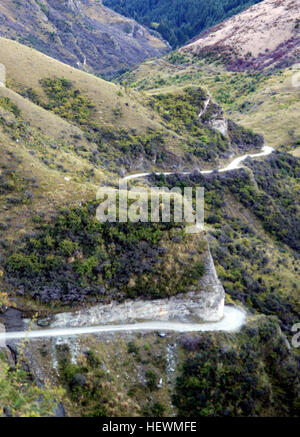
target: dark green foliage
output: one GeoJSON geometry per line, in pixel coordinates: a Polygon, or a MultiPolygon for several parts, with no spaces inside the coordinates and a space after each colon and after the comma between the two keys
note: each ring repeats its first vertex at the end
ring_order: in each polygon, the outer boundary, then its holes
{"type": "Polygon", "coordinates": [[[214,0],[212,3],[205,0],[146,0],[142,2],[139,0],[104,0],[104,4],[121,14],[135,19],[141,23],[158,31],[174,47],[180,46],[207,28],[233,15],[238,13],[254,4],[258,3],[262,0],[214,0]]]}
{"type": "Polygon", "coordinates": [[[248,130],[244,128],[229,120],[228,123],[228,128],[229,134],[232,144],[237,146],[241,148],[241,145],[243,145],[243,148],[248,151],[252,146],[260,150],[264,144],[264,139],[262,135],[254,133],[252,130],[248,130]]]}
{"type": "MultiPolygon", "coordinates": [[[[94,142],[99,148],[90,152],[84,147],[77,145],[73,146],[76,153],[82,157],[89,160],[93,165],[109,167],[113,161],[118,161],[118,164],[128,167],[132,161],[136,159],[142,154],[152,162],[154,157],[158,164],[167,158],[169,154],[166,150],[165,134],[161,131],[148,128],[146,133],[138,135],[134,130],[130,130],[120,129],[108,126],[101,126],[93,120],[94,110],[94,105],[92,101],[78,90],[74,88],[73,83],[64,78],[45,78],[40,81],[49,101],[44,102],[37,92],[31,88],[19,90],[21,94],[35,103],[65,119],[81,128],[89,142],[94,142]]],[[[20,131],[24,131],[26,127],[19,119],[17,123],[20,131]]],[[[117,118],[121,115],[118,108],[113,111],[117,118]]],[[[12,107],[12,103],[9,102],[9,111],[12,107]]],[[[51,164],[47,160],[46,164],[51,164]]]]}
{"type": "Polygon", "coordinates": [[[31,100],[34,103],[38,105],[42,105],[40,96],[37,91],[32,88],[26,88],[20,92],[21,95],[27,99],[31,100]]]}
{"type": "Polygon", "coordinates": [[[185,88],[180,94],[168,93],[170,94],[160,94],[154,97],[149,100],[149,105],[157,110],[166,121],[170,121],[173,125],[178,126],[178,124],[186,129],[197,129],[198,114],[203,107],[208,95],[200,88],[196,87],[185,88]]]}
{"type": "Polygon", "coordinates": [[[296,280],[294,284],[285,282],[276,274],[279,264],[285,263],[285,253],[289,253],[289,258],[293,261],[291,275],[296,274],[297,252],[300,245],[299,229],[300,229],[299,207],[295,197],[299,191],[299,160],[288,154],[275,152],[261,161],[256,160],[247,162],[248,169],[242,169],[211,176],[203,176],[196,173],[190,176],[169,176],[164,183],[169,186],[189,186],[196,185],[205,187],[205,223],[213,225],[214,229],[209,232],[213,238],[210,244],[217,269],[219,277],[227,293],[237,300],[265,314],[278,316],[282,329],[289,332],[291,326],[298,322],[300,309],[296,280]],[[228,210],[228,196],[233,196],[236,201],[244,205],[258,218],[265,229],[274,240],[275,247],[279,245],[278,252],[283,255],[275,260],[272,247],[253,225],[239,215],[239,207],[235,206],[236,211],[228,210]],[[282,241],[291,247],[289,251],[283,246],[282,241]]]}
{"type": "Polygon", "coordinates": [[[156,390],[158,385],[158,377],[156,373],[151,370],[149,370],[146,374],[146,384],[149,390],[152,391],[156,390]]]}
{"type": "Polygon", "coordinates": [[[13,152],[5,151],[2,155],[2,162],[0,165],[0,202],[5,201],[6,209],[11,208],[15,205],[22,204],[30,204],[34,198],[34,189],[38,186],[34,177],[27,177],[21,176],[21,167],[22,161],[13,152]]]}
{"type": "Polygon", "coordinates": [[[84,359],[82,364],[75,364],[71,363],[69,355],[66,351],[60,351],[61,358],[60,361],[60,378],[61,382],[66,388],[71,400],[81,407],[82,416],[93,416],[91,417],[107,416],[107,411],[105,405],[110,399],[110,394],[107,390],[105,385],[106,381],[106,373],[102,368],[102,364],[93,351],[89,350],[84,355],[84,359]]]}
{"type": "Polygon", "coordinates": [[[188,87],[176,93],[159,94],[148,99],[148,104],[159,113],[167,125],[179,135],[185,135],[188,140],[185,146],[187,156],[191,154],[205,161],[215,161],[218,157],[223,156],[226,151],[234,147],[242,150],[252,148],[261,148],[263,144],[263,137],[241,127],[230,121],[228,124],[228,130],[229,138],[224,137],[221,133],[211,127],[209,122],[218,114],[224,115],[222,109],[217,105],[211,102],[206,107],[206,112],[199,119],[199,113],[202,113],[207,102],[208,97],[201,87],[188,87]]]}
{"type": "MultiPolygon", "coordinates": [[[[261,135],[256,135],[236,125],[232,122],[229,123],[229,138],[225,137],[219,132],[210,126],[210,120],[214,118],[216,114],[223,111],[219,106],[210,102],[205,115],[199,119],[199,114],[203,109],[208,96],[200,87],[190,87],[176,93],[162,94],[148,99],[148,105],[159,113],[163,120],[164,128],[169,128],[169,132],[148,127],[146,132],[138,134],[134,129],[129,130],[107,126],[102,126],[93,120],[94,106],[92,102],[78,90],[76,90],[71,82],[63,78],[47,78],[40,80],[48,98],[48,102],[44,103],[34,90],[28,89],[22,91],[23,95],[46,109],[55,113],[80,127],[88,141],[97,145],[96,150],[91,151],[77,143],[71,148],[82,158],[88,159],[95,166],[104,167],[115,172],[116,166],[131,169],[142,154],[146,161],[145,166],[152,167],[154,163],[158,166],[164,165],[170,167],[177,163],[184,161],[189,164],[196,158],[212,162],[223,156],[230,149],[260,148],[263,141],[261,135]],[[183,158],[169,151],[170,139],[170,132],[177,132],[180,143],[180,147],[184,153],[183,158]]],[[[14,124],[15,134],[24,136],[24,131],[29,130],[19,118],[14,124]]],[[[55,166],[53,160],[42,158],[43,164],[55,166]]],[[[89,180],[91,175],[86,175],[89,180]]]]}
{"type": "Polygon", "coordinates": [[[257,185],[257,189],[254,185],[249,174],[242,172],[240,178],[235,178],[228,183],[232,192],[238,195],[241,202],[247,207],[251,209],[263,222],[264,228],[275,236],[279,240],[284,242],[294,249],[300,251],[300,226],[299,203],[299,187],[300,168],[299,159],[293,157],[288,154],[280,153],[275,153],[265,162],[250,162],[246,165],[252,170],[257,185]]]}
{"type": "Polygon", "coordinates": [[[131,354],[138,355],[139,351],[139,349],[133,341],[130,341],[128,344],[128,353],[131,354]]]}
{"type": "Polygon", "coordinates": [[[200,416],[259,416],[263,415],[288,416],[297,415],[299,404],[299,392],[300,384],[296,360],[288,349],[283,336],[279,331],[276,319],[266,318],[261,318],[256,326],[249,326],[234,336],[234,343],[224,334],[204,334],[200,336],[186,336],[182,341],[182,345],[186,351],[187,358],[183,366],[182,373],[177,380],[174,402],[178,410],[179,416],[193,417],[200,416]]]}
{"type": "Polygon", "coordinates": [[[151,412],[154,418],[155,417],[163,417],[165,410],[165,408],[160,402],[156,402],[152,405],[151,412]]]}
{"type": "Polygon", "coordinates": [[[36,226],[36,232],[25,237],[18,248],[13,248],[11,255],[6,258],[5,267],[9,283],[17,288],[19,295],[29,295],[44,302],[60,301],[64,303],[71,302],[80,302],[91,297],[104,301],[142,295],[155,298],[183,292],[203,275],[205,269],[199,258],[192,260],[183,272],[179,260],[175,259],[171,262],[167,258],[168,252],[161,240],[168,241],[173,237],[170,233],[173,223],[99,223],[96,218],[96,202],[74,209],[61,211],[60,215],[50,223],[41,220],[36,226]],[[165,262],[170,263],[165,268],[165,262]],[[134,283],[129,284],[132,278],[134,283]]]}
{"type": "Polygon", "coordinates": [[[149,159],[156,157],[157,161],[162,162],[167,155],[165,148],[165,138],[163,133],[149,128],[147,133],[138,136],[135,132],[129,132],[122,129],[103,128],[99,128],[96,135],[94,135],[93,139],[98,145],[100,151],[107,151],[113,146],[122,156],[126,156],[126,159],[132,159],[137,158],[140,154],[144,154],[149,159]]]}

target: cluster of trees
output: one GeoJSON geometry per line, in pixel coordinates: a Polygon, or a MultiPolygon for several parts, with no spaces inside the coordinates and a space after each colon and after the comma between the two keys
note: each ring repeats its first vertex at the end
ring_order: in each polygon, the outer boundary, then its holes
{"type": "Polygon", "coordinates": [[[157,0],[146,0],[142,2],[139,0],[104,0],[104,5],[109,7],[121,14],[135,19],[142,24],[158,31],[170,44],[174,48],[182,45],[190,39],[197,35],[205,29],[227,18],[240,12],[254,4],[258,3],[263,0],[157,0]]]}
{"type": "Polygon", "coordinates": [[[81,94],[79,90],[74,89],[72,82],[64,78],[55,78],[53,79],[49,78],[41,80],[42,86],[49,100],[48,104],[44,105],[45,109],[49,110],[69,121],[79,125],[86,125],[90,123],[91,114],[94,107],[93,102],[81,94]]]}
{"type": "Polygon", "coordinates": [[[181,375],[177,378],[174,401],[180,416],[188,417],[203,416],[292,416],[298,414],[299,402],[298,392],[300,383],[297,368],[297,362],[287,348],[284,337],[280,334],[276,320],[271,318],[262,318],[257,324],[244,328],[241,333],[236,335],[234,344],[223,334],[204,334],[196,336],[188,335],[181,341],[187,357],[184,363],[181,375]]]}

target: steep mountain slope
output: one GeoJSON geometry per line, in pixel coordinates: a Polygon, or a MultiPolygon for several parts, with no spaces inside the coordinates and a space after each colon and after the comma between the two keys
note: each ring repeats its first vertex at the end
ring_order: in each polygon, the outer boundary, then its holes
{"type": "MultiPolygon", "coordinates": [[[[259,71],[231,71],[225,57],[217,60],[211,51],[195,54],[187,47],[158,60],[145,62],[136,69],[121,76],[119,80],[124,86],[142,91],[148,96],[177,92],[186,86],[200,85],[224,108],[226,116],[264,135],[266,142],[282,152],[273,155],[262,163],[247,164],[249,170],[218,178],[200,177],[196,182],[205,186],[207,215],[206,220],[211,226],[211,241],[212,253],[227,293],[260,311],[280,316],[282,325],[286,329],[297,320],[299,290],[296,285],[298,267],[299,236],[294,231],[299,225],[289,225],[294,218],[299,219],[299,210],[294,208],[298,201],[299,193],[299,161],[285,151],[299,157],[300,133],[300,87],[295,85],[298,72],[297,66],[270,68],[263,62],[259,71]],[[287,233],[291,236],[290,247],[285,245],[287,233]],[[281,270],[279,276],[273,269],[274,262],[281,270]]],[[[265,43],[272,41],[276,27],[272,21],[269,27],[265,26],[265,20],[277,14],[277,9],[283,2],[267,2],[251,7],[250,12],[254,15],[267,6],[270,14],[261,16],[262,27],[256,22],[256,38],[265,43]]],[[[242,50],[248,51],[249,40],[243,37],[247,30],[252,34],[253,28],[251,19],[247,21],[248,27],[242,20],[247,11],[240,15],[243,26],[234,36],[241,37],[242,50]]],[[[289,43],[291,33],[287,32],[279,37],[285,39],[286,52],[281,61],[295,62],[295,46],[289,43]]],[[[294,27],[287,21],[287,30],[294,29],[299,5],[293,2],[292,9],[284,12],[291,17],[294,27]]],[[[193,183],[192,178],[170,178],[169,186],[193,183]]],[[[224,27],[234,19],[230,19],[220,25],[220,29],[224,27]]],[[[285,25],[280,17],[277,25],[285,25]]]]}
{"type": "Polygon", "coordinates": [[[171,92],[182,87],[193,85],[200,86],[212,95],[216,102],[221,105],[227,116],[246,127],[263,134],[267,143],[276,149],[280,146],[291,150],[299,146],[300,132],[300,126],[298,121],[300,116],[300,87],[293,84],[299,73],[297,65],[277,70],[271,73],[267,71],[255,72],[229,72],[226,66],[218,61],[213,61],[210,57],[198,58],[188,54],[183,55],[175,52],[157,61],[147,61],[135,70],[120,77],[120,81],[123,85],[136,90],[140,90],[147,94],[166,92],[171,92]]]}
{"type": "Polygon", "coordinates": [[[183,48],[182,53],[189,52],[197,56],[205,56],[209,55],[213,58],[223,60],[229,69],[237,71],[242,71],[246,69],[256,69],[261,70],[266,67],[273,66],[277,67],[290,65],[300,59],[300,3],[292,0],[265,0],[260,3],[208,30],[183,48]]]}
{"type": "Polygon", "coordinates": [[[163,36],[174,48],[183,44],[203,30],[228,17],[238,13],[253,4],[260,2],[262,0],[215,0],[209,2],[205,0],[147,0],[142,2],[139,0],[127,0],[123,1],[117,0],[104,0],[105,5],[124,15],[135,19],[139,22],[160,32],[163,36]]]}
{"type": "Polygon", "coordinates": [[[266,0],[202,33],[186,46],[155,62],[149,61],[144,63],[137,69],[122,76],[123,84],[148,93],[159,92],[193,84],[198,84],[211,93],[214,98],[224,109],[227,116],[249,128],[264,135],[266,142],[274,147],[295,148],[299,145],[300,127],[298,121],[300,114],[299,96],[300,24],[300,3],[288,0],[266,0]]]}
{"type": "Polygon", "coordinates": [[[29,361],[32,372],[39,381],[49,379],[53,385],[61,385],[65,388],[64,407],[68,416],[150,417],[243,416],[297,416],[299,405],[299,376],[297,370],[297,361],[287,346],[286,339],[278,327],[276,319],[264,316],[250,316],[246,325],[239,333],[224,333],[220,332],[183,334],[142,332],[137,335],[129,332],[75,337],[68,339],[43,339],[28,343],[25,355],[29,361]]]}
{"type": "MultiPolygon", "coordinates": [[[[117,186],[119,176],[134,170],[196,169],[186,175],[152,175],[147,180],[131,181],[131,188],[134,184],[176,187],[205,186],[206,232],[219,275],[224,285],[227,303],[243,305],[248,311],[247,325],[238,333],[216,332],[186,335],[168,332],[103,334],[29,340],[19,353],[15,343],[10,343],[11,357],[0,355],[0,384],[9,389],[10,397],[0,390],[0,415],[22,415],[25,402],[28,415],[31,407],[28,397],[35,388],[33,380],[41,387],[48,379],[53,387],[61,385],[67,390],[59,413],[76,416],[124,416],[217,415],[286,416],[299,414],[299,355],[286,339],[299,316],[299,293],[297,289],[299,208],[294,200],[299,194],[299,160],[284,152],[277,152],[258,161],[245,160],[243,169],[223,173],[199,174],[197,167],[212,168],[237,155],[262,148],[263,137],[244,129],[227,119],[221,107],[214,100],[214,95],[234,112],[236,94],[252,95],[252,86],[261,94],[265,82],[278,77],[227,72],[223,66],[175,53],[161,61],[148,62],[124,78],[126,87],[110,83],[61,63],[16,42],[0,38],[1,61],[7,66],[7,88],[0,87],[0,291],[6,291],[13,302],[30,317],[36,314],[38,324],[43,327],[50,324],[54,313],[82,307],[93,324],[89,306],[101,301],[110,314],[134,299],[142,314],[153,299],[165,298],[169,303],[179,292],[182,305],[188,294],[211,291],[210,283],[204,282],[206,275],[213,276],[205,234],[186,235],[183,224],[165,223],[100,224],[95,217],[95,194],[100,186],[117,186]],[[14,370],[7,373],[7,365],[14,366],[16,361],[22,369],[22,378],[16,379],[14,370]],[[22,405],[16,395],[16,385],[24,396],[22,405]],[[200,89],[200,84],[212,85],[212,91],[200,89]],[[228,87],[229,95],[217,85],[228,87]],[[151,77],[142,76],[151,69],[151,77]]],[[[11,329],[17,317],[17,326],[24,329],[21,312],[11,310],[2,320],[11,329]]],[[[288,151],[293,144],[283,143],[288,151]]]]}
{"type": "MultiPolygon", "coordinates": [[[[225,120],[221,108],[211,102],[205,117],[198,117],[204,108],[208,97],[200,88],[183,89],[178,93],[163,97],[153,95],[150,99],[141,94],[80,71],[52,59],[31,49],[12,41],[0,38],[0,56],[7,69],[7,84],[16,94],[4,88],[0,89],[0,93],[11,98],[18,104],[21,95],[27,99],[64,119],[81,130],[81,136],[90,143],[89,149],[95,151],[94,162],[98,160],[98,164],[114,171],[139,169],[192,167],[198,165],[207,166],[207,159],[216,164],[221,159],[225,159],[229,153],[246,149],[260,149],[263,139],[252,133],[239,128],[232,123],[228,125],[228,133],[222,134],[213,127],[213,119],[215,115],[225,120]],[[185,118],[178,123],[182,109],[186,113],[185,118]],[[194,129],[189,129],[189,122],[193,125],[194,129]]],[[[48,130],[53,124],[53,116],[49,119],[49,127],[43,111],[40,117],[35,117],[34,126],[48,130]]],[[[57,138],[66,140],[67,135],[61,135],[62,125],[58,121],[57,138]]],[[[31,111],[27,110],[21,116],[32,122],[31,111]]],[[[35,105],[35,113],[39,110],[35,105]]],[[[24,106],[25,101],[21,99],[24,106]]]]}
{"type": "Polygon", "coordinates": [[[0,35],[10,39],[15,39],[38,50],[43,52],[54,58],[84,70],[110,77],[119,71],[124,70],[135,65],[149,57],[158,56],[168,51],[168,47],[158,36],[151,33],[145,28],[134,21],[123,17],[103,6],[101,1],[81,0],[30,0],[25,2],[5,0],[0,4],[0,35]]]}
{"type": "Polygon", "coordinates": [[[149,125],[153,125],[153,123],[147,119],[147,112],[133,99],[135,104],[130,104],[130,96],[126,96],[122,94],[122,89],[116,85],[76,69],[53,59],[35,50],[15,42],[4,38],[0,38],[0,52],[1,62],[5,65],[7,77],[7,86],[28,98],[34,100],[41,98],[45,96],[40,80],[48,78],[63,77],[70,81],[88,97],[96,106],[94,113],[94,119],[105,125],[112,124],[119,127],[129,126],[133,128],[145,129],[149,125]],[[122,117],[115,117],[113,113],[113,109],[117,109],[123,114],[122,117]],[[37,92],[36,99],[34,98],[37,92]]]}
{"type": "MultiPolygon", "coordinates": [[[[299,180],[300,160],[286,153],[275,152],[260,162],[249,159],[245,164],[245,168],[217,175],[200,175],[196,173],[186,176],[173,175],[166,178],[165,184],[170,187],[179,185],[194,186],[203,186],[205,190],[205,220],[208,237],[219,276],[227,293],[234,299],[241,301],[246,307],[279,317],[281,326],[288,334],[292,325],[297,323],[299,311],[299,284],[297,284],[297,273],[300,266],[298,257],[300,245],[299,225],[300,221],[299,195],[300,191],[299,180]]],[[[161,177],[157,177],[152,182],[154,186],[161,177]]]]}

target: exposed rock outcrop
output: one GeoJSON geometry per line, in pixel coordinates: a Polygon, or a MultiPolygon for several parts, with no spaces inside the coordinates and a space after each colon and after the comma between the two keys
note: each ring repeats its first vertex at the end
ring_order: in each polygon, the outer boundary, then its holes
{"type": "Polygon", "coordinates": [[[226,118],[223,110],[220,106],[216,104],[211,102],[211,100],[208,100],[206,106],[205,106],[203,111],[199,115],[199,116],[205,124],[206,124],[211,128],[216,130],[220,132],[222,135],[227,136],[228,132],[228,122],[226,118]]]}

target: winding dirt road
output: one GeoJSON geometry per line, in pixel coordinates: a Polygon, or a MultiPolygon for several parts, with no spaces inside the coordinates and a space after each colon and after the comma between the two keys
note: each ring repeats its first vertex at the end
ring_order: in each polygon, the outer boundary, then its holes
{"type": "MultiPolygon", "coordinates": [[[[224,306],[224,317],[218,322],[188,323],[151,321],[132,324],[112,325],[101,325],[81,327],[65,328],[56,328],[36,329],[29,331],[4,332],[0,333],[0,341],[13,339],[34,338],[44,338],[90,334],[109,332],[140,331],[170,331],[183,332],[220,331],[233,332],[237,331],[245,324],[246,318],[246,314],[244,310],[238,307],[224,306]]],[[[227,166],[217,171],[224,172],[238,169],[243,161],[249,157],[256,158],[268,155],[272,153],[274,149],[265,145],[259,153],[253,154],[246,154],[236,158],[227,166]]],[[[125,177],[123,180],[127,181],[151,175],[153,173],[140,173],[125,177]]],[[[208,174],[213,172],[214,170],[201,171],[202,174],[208,174]]],[[[176,174],[176,172],[163,172],[164,175],[176,174]]],[[[181,174],[189,174],[192,172],[182,172],[181,174]]]]}
{"type": "MultiPolygon", "coordinates": [[[[257,158],[269,155],[275,150],[271,146],[264,145],[259,153],[253,154],[246,154],[236,158],[228,165],[225,167],[217,170],[217,172],[225,172],[234,170],[240,168],[241,163],[249,157],[252,158],[257,158]]],[[[133,180],[138,178],[147,177],[153,174],[151,171],[147,173],[141,173],[125,176],[122,181],[128,181],[133,180]]],[[[191,174],[191,170],[187,172],[157,172],[154,174],[158,175],[162,174],[166,176],[176,174],[187,175],[191,174]]],[[[216,170],[203,170],[199,172],[202,174],[211,174],[216,170]]]]}
{"type": "Polygon", "coordinates": [[[110,325],[100,325],[84,327],[57,328],[43,329],[27,331],[4,332],[0,333],[0,341],[14,340],[18,340],[26,338],[30,339],[37,338],[46,338],[90,334],[94,334],[107,332],[158,331],[189,332],[221,331],[230,332],[237,332],[245,324],[246,318],[246,314],[244,310],[238,307],[226,306],[224,308],[224,317],[218,322],[191,323],[169,322],[144,322],[132,324],[110,325]]]}

